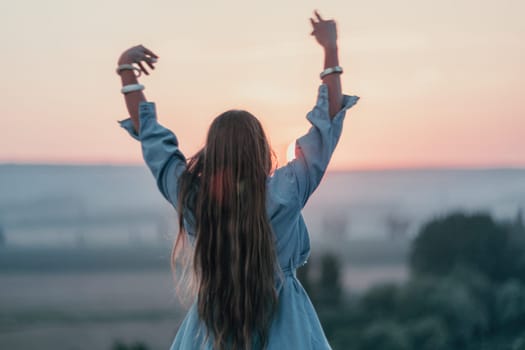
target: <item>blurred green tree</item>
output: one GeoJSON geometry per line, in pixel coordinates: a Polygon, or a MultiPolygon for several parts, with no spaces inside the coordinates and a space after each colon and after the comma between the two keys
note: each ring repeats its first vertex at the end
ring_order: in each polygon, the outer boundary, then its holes
{"type": "Polygon", "coordinates": [[[123,342],[119,340],[116,340],[113,345],[111,349],[114,350],[149,350],[149,348],[145,343],[138,341],[132,344],[128,345],[127,345],[123,342]]]}
{"type": "Polygon", "coordinates": [[[319,302],[324,305],[330,305],[335,306],[340,305],[343,291],[341,276],[341,264],[337,256],[331,253],[327,253],[321,256],[321,273],[319,282],[316,289],[316,295],[319,302]]]}
{"type": "Polygon", "coordinates": [[[512,346],[511,350],[525,350],[525,331],[523,334],[514,340],[512,346]]]}
{"type": "Polygon", "coordinates": [[[397,316],[398,300],[400,287],[394,284],[380,284],[372,287],[364,293],[360,301],[361,312],[369,319],[390,319],[397,316]]]}
{"type": "Polygon", "coordinates": [[[412,348],[405,329],[401,326],[393,322],[387,321],[379,321],[374,323],[373,323],[364,330],[359,347],[362,350],[411,350],[412,348]]]}
{"type": "Polygon", "coordinates": [[[509,280],[496,290],[495,305],[495,310],[497,311],[496,318],[499,326],[509,328],[515,326],[523,328],[525,324],[525,287],[519,280],[509,280]]]}
{"type": "Polygon", "coordinates": [[[320,308],[333,307],[341,304],[343,295],[343,289],[341,275],[341,263],[337,255],[331,252],[327,252],[320,257],[320,273],[317,279],[313,277],[312,268],[313,264],[317,263],[317,259],[310,258],[310,262],[297,269],[297,276],[315,306],[320,308]]]}
{"type": "Polygon", "coordinates": [[[432,220],[423,226],[413,243],[409,258],[411,271],[416,275],[427,275],[442,276],[446,275],[459,265],[463,265],[480,271],[494,281],[504,281],[516,275],[520,269],[515,265],[523,259],[523,247],[517,248],[511,244],[511,231],[508,225],[495,222],[489,214],[483,213],[470,214],[460,213],[454,213],[445,217],[432,220]]]}
{"type": "Polygon", "coordinates": [[[475,336],[489,330],[489,316],[482,302],[476,299],[467,286],[454,279],[448,278],[427,278],[415,279],[407,283],[400,293],[398,311],[398,317],[403,323],[432,316],[443,321],[447,328],[453,345],[462,346],[469,343],[475,336]]]}
{"type": "Polygon", "coordinates": [[[433,316],[429,316],[415,321],[408,327],[408,334],[413,348],[419,350],[450,350],[450,337],[445,323],[439,318],[433,316]]]}
{"type": "Polygon", "coordinates": [[[348,295],[343,299],[341,265],[336,255],[324,254],[313,267],[320,270],[319,278],[312,278],[312,266],[303,267],[297,272],[300,280],[311,295],[328,338],[335,350],[416,350],[525,350],[525,335],[523,331],[525,323],[525,229],[521,212],[513,222],[496,222],[490,215],[482,213],[473,214],[455,213],[432,220],[422,227],[418,235],[412,243],[409,262],[412,273],[409,280],[402,284],[383,284],[372,287],[361,295],[348,295]]]}

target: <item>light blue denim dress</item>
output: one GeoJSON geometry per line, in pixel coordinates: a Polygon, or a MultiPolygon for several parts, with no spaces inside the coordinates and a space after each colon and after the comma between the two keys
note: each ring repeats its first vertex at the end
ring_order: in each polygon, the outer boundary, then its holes
{"type": "MultiPolygon", "coordinates": [[[[324,174],[341,134],[346,111],[358,101],[359,97],[344,95],[342,108],[331,121],[329,115],[328,88],[323,84],[319,87],[317,101],[313,109],[307,115],[307,120],[313,125],[307,133],[296,140],[295,159],[275,171],[267,180],[267,210],[275,236],[278,259],[284,278],[277,280],[278,308],[270,329],[267,350],[295,349],[331,349],[312,303],[296,276],[296,269],[305,263],[310,254],[310,239],[301,212],[309,197],[318,186],[324,174]]],[[[120,120],[120,124],[132,137],[141,142],[143,157],[156,180],[160,192],[176,209],[178,192],[177,180],[186,167],[186,158],[180,150],[176,136],[169,130],[158,123],[154,102],[141,102],[139,108],[140,129],[137,135],[134,130],[130,119],[120,120]]],[[[205,327],[198,317],[196,303],[193,303],[180,327],[170,349],[200,349],[205,332],[205,327]]],[[[189,214],[184,220],[184,225],[191,238],[195,233],[194,218],[189,214]]],[[[201,348],[211,350],[212,346],[209,341],[201,348]]]]}

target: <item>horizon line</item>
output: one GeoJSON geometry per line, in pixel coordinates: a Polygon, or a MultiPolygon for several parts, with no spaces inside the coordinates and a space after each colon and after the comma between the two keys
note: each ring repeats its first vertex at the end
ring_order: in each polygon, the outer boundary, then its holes
{"type": "MultiPolygon", "coordinates": [[[[510,170],[525,170],[525,165],[493,164],[495,165],[427,165],[405,166],[390,166],[380,167],[372,166],[339,168],[333,169],[328,169],[326,173],[357,172],[375,172],[398,171],[444,171],[448,170],[479,171],[510,170]]],[[[74,162],[46,162],[0,161],[0,166],[29,166],[84,167],[147,167],[146,163],[128,162],[84,162],[80,163],[74,162]]]]}

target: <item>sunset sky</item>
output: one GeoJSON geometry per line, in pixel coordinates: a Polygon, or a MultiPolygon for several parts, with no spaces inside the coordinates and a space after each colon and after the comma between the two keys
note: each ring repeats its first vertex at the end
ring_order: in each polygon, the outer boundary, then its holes
{"type": "Polygon", "coordinates": [[[115,70],[117,60],[122,51],[140,43],[161,56],[151,76],[141,77],[147,99],[156,103],[159,121],[178,135],[182,152],[189,156],[202,146],[210,120],[227,109],[243,107],[259,117],[266,129],[273,147],[283,163],[287,146],[309,128],[305,116],[315,102],[323,58],[321,49],[310,34],[309,18],[316,7],[325,18],[334,18],[338,23],[343,92],[361,97],[359,103],[348,112],[341,140],[333,158],[331,169],[374,169],[408,167],[525,167],[525,0],[366,1],[187,1],[17,0],[0,3],[1,79],[0,83],[2,134],[0,138],[0,163],[143,164],[139,146],[116,122],[128,116],[115,70]]]}

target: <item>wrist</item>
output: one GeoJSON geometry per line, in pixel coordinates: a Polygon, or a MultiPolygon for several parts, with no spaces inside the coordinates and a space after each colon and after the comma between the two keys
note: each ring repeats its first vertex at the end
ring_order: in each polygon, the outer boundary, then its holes
{"type": "Polygon", "coordinates": [[[330,67],[339,66],[339,61],[337,47],[334,47],[330,48],[326,47],[324,51],[324,67],[325,69],[330,67]]]}
{"type": "Polygon", "coordinates": [[[329,44],[323,45],[323,49],[326,54],[330,53],[331,54],[336,53],[338,52],[338,48],[337,43],[331,43],[333,44],[329,44]]]}
{"type": "Polygon", "coordinates": [[[117,65],[128,64],[132,64],[133,62],[132,60],[127,57],[127,55],[124,55],[124,54],[120,56],[118,60],[117,65]]]}

